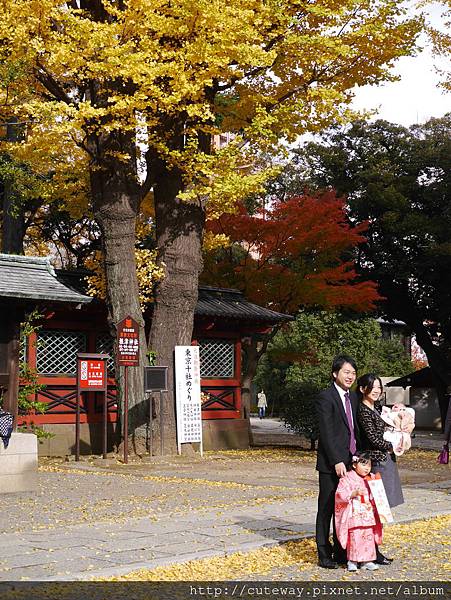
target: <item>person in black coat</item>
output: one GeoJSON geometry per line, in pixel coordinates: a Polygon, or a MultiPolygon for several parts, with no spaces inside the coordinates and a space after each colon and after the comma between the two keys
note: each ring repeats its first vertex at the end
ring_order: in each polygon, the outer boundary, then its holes
{"type": "Polygon", "coordinates": [[[316,540],[319,566],[330,569],[337,568],[338,564],[346,564],[346,553],[339,543],[335,531],[335,523],[333,523],[333,547],[329,538],[330,525],[333,520],[335,496],[339,478],[345,475],[355,453],[357,449],[357,410],[358,402],[356,393],[349,391],[356,379],[357,370],[355,361],[351,357],[341,354],[334,359],[332,367],[333,384],[319,394],[316,404],[319,426],[319,435],[316,468],[319,472],[319,485],[318,508],[316,520],[316,540]]]}
{"type": "Polygon", "coordinates": [[[449,446],[451,435],[451,391],[449,387],[448,389],[448,406],[445,420],[444,431],[444,442],[443,446],[449,446]]]}

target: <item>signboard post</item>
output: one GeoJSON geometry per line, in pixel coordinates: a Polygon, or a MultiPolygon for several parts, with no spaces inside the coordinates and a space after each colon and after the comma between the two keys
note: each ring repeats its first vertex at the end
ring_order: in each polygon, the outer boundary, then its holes
{"type": "MultiPolygon", "coordinates": [[[[145,392],[159,392],[160,427],[160,454],[163,455],[164,451],[164,443],[163,428],[164,424],[163,415],[163,397],[162,392],[168,389],[167,383],[168,381],[168,366],[144,366],[144,388],[145,392]]],[[[149,411],[150,417],[150,457],[153,453],[153,444],[152,421],[153,417],[152,404],[152,395],[150,398],[150,407],[149,411]]]]}
{"type": "Polygon", "coordinates": [[[199,346],[175,346],[175,374],[176,396],[177,430],[177,439],[178,453],[181,454],[181,444],[196,442],[200,443],[200,449],[201,457],[203,453],[201,407],[200,368],[199,346]]]}
{"type": "Polygon", "coordinates": [[[139,366],[140,339],[139,336],[139,324],[131,316],[127,316],[117,324],[117,360],[118,366],[124,366],[124,463],[128,464],[128,366],[139,366]]]}
{"type": "Polygon", "coordinates": [[[75,449],[76,461],[80,460],[80,407],[81,393],[86,392],[104,392],[103,413],[103,458],[107,458],[107,361],[109,357],[107,354],[99,354],[79,353],[77,356],[77,389],[76,412],[76,447],[75,449]]]}

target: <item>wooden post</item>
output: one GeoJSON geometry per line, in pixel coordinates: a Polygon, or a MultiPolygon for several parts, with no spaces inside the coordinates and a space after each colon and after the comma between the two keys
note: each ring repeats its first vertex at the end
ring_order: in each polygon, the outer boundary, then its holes
{"type": "Polygon", "coordinates": [[[78,376],[77,378],[77,383],[76,406],[76,412],[75,435],[75,460],[78,461],[80,460],[80,411],[81,391],[78,384],[78,376]]]}
{"type": "Polygon", "coordinates": [[[126,365],[124,368],[124,463],[128,465],[128,411],[129,407],[128,398],[128,368],[126,365]]]}
{"type": "Polygon", "coordinates": [[[17,426],[18,406],[19,376],[20,346],[20,324],[23,317],[23,309],[14,307],[10,302],[4,302],[0,308],[0,387],[3,392],[3,409],[12,414],[14,418],[14,426],[17,426]]]}
{"type": "Polygon", "coordinates": [[[18,410],[19,374],[20,344],[20,325],[21,317],[17,311],[13,311],[12,317],[13,321],[10,326],[10,341],[8,345],[8,353],[7,368],[9,373],[8,382],[8,387],[6,395],[5,409],[13,415],[14,419],[14,428],[17,424],[18,410]]]}
{"type": "Polygon", "coordinates": [[[108,413],[108,409],[107,386],[107,375],[106,378],[106,385],[104,393],[103,414],[103,459],[107,459],[107,433],[108,413]]]}
{"type": "Polygon", "coordinates": [[[160,390],[159,394],[160,398],[159,408],[160,412],[160,455],[163,456],[164,452],[164,426],[163,405],[163,394],[161,390],[160,390]]]}
{"type": "Polygon", "coordinates": [[[139,366],[139,353],[140,343],[139,334],[140,328],[138,322],[128,315],[116,325],[117,335],[117,366],[124,366],[124,432],[124,463],[128,464],[128,370],[128,366],[139,366]]]}
{"type": "Polygon", "coordinates": [[[149,418],[150,425],[150,457],[152,457],[153,453],[153,395],[151,392],[149,395],[149,399],[150,407],[149,405],[150,419],[149,418]]]}

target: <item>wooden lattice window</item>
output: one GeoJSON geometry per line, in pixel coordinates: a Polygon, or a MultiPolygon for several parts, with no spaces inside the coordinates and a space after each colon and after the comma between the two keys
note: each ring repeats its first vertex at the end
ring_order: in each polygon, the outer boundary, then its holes
{"type": "Polygon", "coordinates": [[[86,352],[87,342],[87,335],[82,332],[57,330],[41,330],[38,335],[38,339],[36,351],[37,361],[37,369],[39,373],[57,375],[66,374],[75,375],[76,371],[76,357],[79,352],[86,352]]]}
{"type": "Polygon", "coordinates": [[[233,341],[216,339],[199,340],[200,356],[200,366],[201,378],[218,379],[229,378],[233,378],[235,374],[235,345],[233,341]]]}
{"type": "Polygon", "coordinates": [[[27,336],[22,335],[20,338],[19,353],[19,361],[22,362],[27,362],[28,360],[28,341],[29,341],[27,336]]]}

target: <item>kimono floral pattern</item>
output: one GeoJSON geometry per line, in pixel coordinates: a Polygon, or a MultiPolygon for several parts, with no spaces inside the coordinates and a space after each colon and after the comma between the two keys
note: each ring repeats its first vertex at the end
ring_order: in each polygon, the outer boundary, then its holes
{"type": "Polygon", "coordinates": [[[347,550],[347,559],[358,562],[373,561],[376,557],[376,544],[380,544],[382,540],[382,527],[367,481],[352,470],[340,479],[335,496],[335,521],[337,536],[342,547],[347,550]],[[352,493],[357,489],[364,489],[364,494],[351,499],[352,493]]]}

